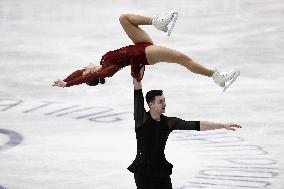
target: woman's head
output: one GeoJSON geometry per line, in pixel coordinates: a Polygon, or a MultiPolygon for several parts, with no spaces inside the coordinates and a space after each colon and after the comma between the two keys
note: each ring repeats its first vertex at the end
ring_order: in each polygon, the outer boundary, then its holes
{"type": "Polygon", "coordinates": [[[97,78],[99,79],[95,79],[85,83],[90,86],[95,86],[99,84],[104,84],[105,82],[105,78],[97,78]]]}

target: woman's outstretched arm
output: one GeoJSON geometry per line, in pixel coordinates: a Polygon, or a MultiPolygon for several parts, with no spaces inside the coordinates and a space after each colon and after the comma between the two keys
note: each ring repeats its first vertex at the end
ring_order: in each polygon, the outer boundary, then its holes
{"type": "Polygon", "coordinates": [[[84,69],[80,70],[77,70],[71,74],[66,78],[62,81],[67,82],[68,82],[77,78],[83,75],[83,72],[86,70],[84,69]]]}
{"type": "Polygon", "coordinates": [[[53,82],[55,83],[51,86],[54,86],[65,87],[68,81],[69,83],[70,81],[75,79],[83,75],[86,70],[87,69],[83,69],[81,70],[77,70],[72,73],[64,79],[63,80],[59,80],[59,79],[53,82]]]}
{"type": "Polygon", "coordinates": [[[91,81],[95,79],[110,77],[114,75],[119,69],[120,68],[114,65],[113,65],[106,68],[102,68],[96,71],[93,71],[86,74],[79,74],[82,73],[78,71],[78,70],[74,72],[64,80],[62,82],[61,80],[55,81],[53,86],[65,87],[69,87],[75,85],[77,85],[91,81]],[[78,74],[78,77],[74,77],[77,76],[78,74]],[[73,79],[70,79],[71,78],[73,79]]]}

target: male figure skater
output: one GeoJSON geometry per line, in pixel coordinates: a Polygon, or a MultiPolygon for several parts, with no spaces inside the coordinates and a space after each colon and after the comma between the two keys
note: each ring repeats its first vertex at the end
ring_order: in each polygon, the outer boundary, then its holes
{"type": "MultiPolygon", "coordinates": [[[[230,130],[234,130],[242,127],[236,124],[225,124],[201,121],[187,121],[174,117],[167,117],[161,113],[165,113],[166,104],[164,95],[162,90],[151,90],[146,95],[146,101],[151,111],[146,112],[144,108],[144,99],[142,91],[142,84],[133,77],[134,91],[134,112],[135,128],[137,143],[137,154],[135,159],[132,164],[128,168],[128,170],[134,173],[135,182],[136,182],[137,189],[172,189],[172,185],[170,176],[172,172],[173,165],[166,160],[164,152],[166,143],[169,135],[173,130],[196,130],[200,131],[224,128],[230,130]]],[[[140,70],[140,74],[144,73],[144,67],[140,70]]]]}

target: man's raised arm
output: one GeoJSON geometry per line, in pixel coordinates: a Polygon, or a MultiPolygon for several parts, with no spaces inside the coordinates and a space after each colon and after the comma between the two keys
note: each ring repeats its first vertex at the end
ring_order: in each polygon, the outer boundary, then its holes
{"type": "MultiPolygon", "coordinates": [[[[144,121],[145,120],[147,115],[146,116],[146,111],[144,107],[144,99],[142,89],[142,85],[141,81],[139,82],[134,78],[133,77],[134,93],[134,114],[135,126],[136,128],[142,125],[144,121]]],[[[145,69],[143,68],[142,67],[141,72],[145,69]]]]}
{"type": "Polygon", "coordinates": [[[237,124],[231,123],[225,123],[227,124],[219,123],[205,121],[201,121],[200,124],[200,130],[203,131],[208,130],[221,129],[225,128],[223,129],[231,130],[235,131],[237,128],[241,128],[241,126],[237,124]]]}
{"type": "Polygon", "coordinates": [[[138,90],[141,89],[142,91],[142,84],[140,80],[140,82],[136,82],[138,81],[134,78],[133,79],[134,90],[138,90]]]}

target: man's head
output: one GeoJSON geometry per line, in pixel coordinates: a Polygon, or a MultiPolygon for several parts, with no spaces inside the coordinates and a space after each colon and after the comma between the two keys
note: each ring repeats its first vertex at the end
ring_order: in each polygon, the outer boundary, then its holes
{"type": "Polygon", "coordinates": [[[147,91],[146,97],[146,101],[151,111],[154,111],[161,114],[164,113],[165,113],[165,109],[166,105],[165,98],[163,95],[163,91],[161,90],[152,90],[148,92],[147,91]]]}
{"type": "Polygon", "coordinates": [[[95,86],[99,84],[104,84],[105,83],[105,79],[103,78],[98,78],[100,79],[96,79],[86,82],[87,85],[91,86],[95,86]]]}

